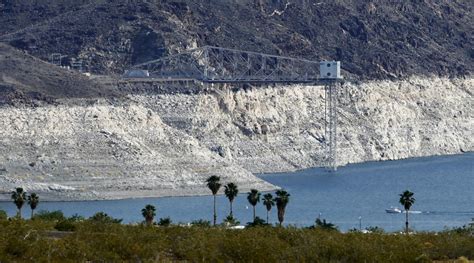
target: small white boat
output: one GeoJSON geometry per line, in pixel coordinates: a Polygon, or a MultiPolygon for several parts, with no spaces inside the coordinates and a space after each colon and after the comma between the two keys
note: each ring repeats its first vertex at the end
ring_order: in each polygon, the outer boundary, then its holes
{"type": "Polygon", "coordinates": [[[389,209],[384,210],[388,213],[395,214],[402,213],[406,213],[408,212],[410,214],[422,214],[422,211],[413,211],[409,210],[409,211],[402,210],[396,207],[392,207],[389,209]]]}
{"type": "Polygon", "coordinates": [[[402,213],[402,209],[401,211],[400,209],[395,207],[392,207],[389,209],[384,210],[388,213],[394,213],[392,214],[398,213],[402,213]]]}

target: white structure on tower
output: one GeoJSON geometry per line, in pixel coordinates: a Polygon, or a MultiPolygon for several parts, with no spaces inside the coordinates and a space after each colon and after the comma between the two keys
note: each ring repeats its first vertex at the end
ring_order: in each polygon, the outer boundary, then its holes
{"type": "Polygon", "coordinates": [[[342,81],[343,79],[341,75],[340,65],[340,61],[320,61],[320,81],[325,82],[325,144],[326,158],[325,162],[328,169],[335,171],[337,170],[337,105],[338,101],[337,92],[337,86],[342,86],[342,81]]]}

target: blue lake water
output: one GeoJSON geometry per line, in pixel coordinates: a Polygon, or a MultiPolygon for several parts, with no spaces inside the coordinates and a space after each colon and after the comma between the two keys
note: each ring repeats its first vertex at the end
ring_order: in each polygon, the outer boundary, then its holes
{"type": "MultiPolygon", "coordinates": [[[[428,157],[394,161],[361,163],[341,167],[334,174],[318,168],[289,173],[268,174],[258,175],[263,179],[282,187],[292,195],[286,212],[285,223],[300,226],[308,226],[314,224],[315,219],[319,216],[335,224],[343,231],[359,227],[359,216],[363,227],[378,226],[388,231],[398,231],[404,227],[404,214],[389,214],[384,211],[392,206],[401,207],[398,203],[400,193],[408,189],[415,193],[416,201],[411,210],[423,212],[419,214],[410,214],[411,227],[418,231],[427,230],[441,230],[447,227],[457,227],[469,223],[474,216],[474,152],[460,155],[428,157]]],[[[79,214],[87,217],[99,211],[103,211],[114,217],[123,218],[125,222],[142,222],[140,211],[146,204],[154,204],[158,210],[157,217],[170,217],[175,222],[188,222],[198,219],[212,220],[212,196],[201,196],[199,197],[180,197],[133,199],[109,201],[69,202],[41,202],[38,210],[62,210],[66,215],[79,214]]],[[[234,215],[243,223],[250,221],[252,216],[252,210],[244,194],[238,196],[234,203],[234,215]]],[[[229,206],[226,198],[220,195],[217,200],[218,208],[218,222],[222,220],[228,213],[229,206]]],[[[0,207],[11,215],[15,215],[15,206],[9,202],[1,202],[0,207]]],[[[267,212],[261,203],[257,208],[258,216],[265,218],[267,212]]],[[[271,221],[276,222],[275,208],[270,215],[271,221]]],[[[23,214],[30,215],[27,207],[23,214]]]]}

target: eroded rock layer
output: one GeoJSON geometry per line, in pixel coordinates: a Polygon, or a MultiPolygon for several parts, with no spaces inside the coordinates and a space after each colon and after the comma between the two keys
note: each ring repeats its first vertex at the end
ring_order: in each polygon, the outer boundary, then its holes
{"type": "MultiPolygon", "coordinates": [[[[139,94],[131,96],[138,102],[156,111],[166,123],[198,139],[210,149],[213,149],[225,158],[231,160],[253,172],[280,172],[324,165],[324,92],[322,87],[300,86],[244,89],[235,92],[228,89],[218,90],[211,94],[189,95],[163,95],[139,94]]],[[[428,155],[457,153],[465,151],[472,151],[472,132],[473,128],[472,95],[474,83],[472,78],[458,79],[413,77],[402,81],[376,81],[359,84],[346,83],[339,91],[338,122],[338,164],[343,165],[349,163],[376,160],[389,160],[428,155]]]]}
{"type": "Polygon", "coordinates": [[[40,192],[44,199],[109,199],[152,196],[207,194],[203,181],[210,175],[221,175],[224,181],[233,181],[245,189],[256,187],[263,189],[274,189],[271,185],[256,178],[248,171],[222,158],[201,146],[198,140],[164,124],[156,113],[140,105],[125,105],[115,106],[104,102],[89,106],[52,106],[37,108],[0,108],[0,148],[2,152],[0,156],[0,191],[8,198],[7,193],[14,187],[21,186],[30,191],[40,192]]]}
{"type": "MultiPolygon", "coordinates": [[[[275,189],[271,185],[255,177],[252,173],[290,171],[324,165],[324,93],[322,87],[294,86],[237,88],[226,86],[208,87],[201,92],[177,93],[157,92],[142,85],[135,84],[120,87],[121,92],[128,92],[129,100],[115,101],[101,99],[94,103],[79,103],[54,105],[39,107],[19,107],[5,106],[0,108],[0,188],[1,198],[7,199],[10,190],[18,185],[40,193],[47,199],[109,199],[152,196],[189,195],[209,193],[203,182],[210,174],[222,175],[224,182],[236,182],[243,191],[253,187],[262,190],[275,189]]],[[[473,78],[453,79],[434,77],[414,77],[398,81],[375,81],[356,84],[347,82],[339,91],[338,124],[338,163],[342,165],[355,162],[398,159],[419,156],[460,153],[473,150],[473,78]]]]}

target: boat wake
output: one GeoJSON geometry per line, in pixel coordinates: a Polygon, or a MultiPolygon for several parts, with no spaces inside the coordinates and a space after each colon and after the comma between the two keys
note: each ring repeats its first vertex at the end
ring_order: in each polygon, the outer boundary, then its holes
{"type": "MultiPolygon", "coordinates": [[[[441,215],[474,215],[474,211],[425,211],[409,210],[408,213],[411,214],[422,214],[441,215]]],[[[393,208],[393,207],[389,209],[384,210],[387,212],[385,213],[394,214],[403,214],[407,212],[398,208],[393,208]]]]}
{"type": "Polygon", "coordinates": [[[474,211],[424,211],[423,214],[429,214],[450,215],[474,215],[474,211]]]}

